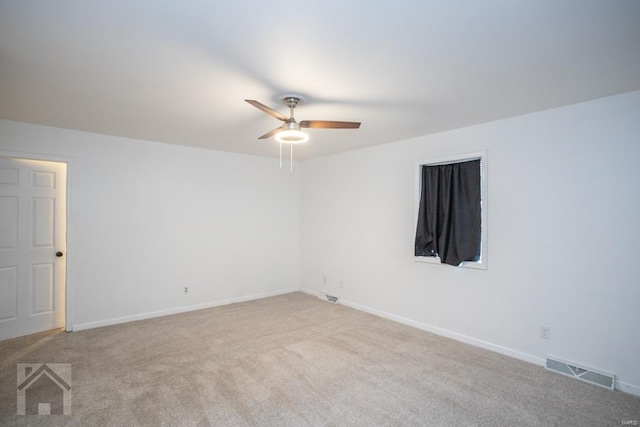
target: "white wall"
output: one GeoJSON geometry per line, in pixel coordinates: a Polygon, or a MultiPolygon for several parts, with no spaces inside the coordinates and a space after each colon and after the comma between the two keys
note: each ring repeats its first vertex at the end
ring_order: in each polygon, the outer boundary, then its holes
{"type": "Polygon", "coordinates": [[[338,293],[346,304],[387,316],[475,344],[540,364],[547,354],[618,374],[620,388],[640,395],[640,273],[636,264],[640,242],[640,91],[419,138],[307,161],[303,163],[301,213],[301,287],[310,291],[327,290],[338,293]],[[482,270],[418,263],[413,260],[415,171],[416,160],[488,150],[488,270],[482,270]],[[538,338],[541,324],[551,328],[551,340],[538,338]]]}
{"type": "Polygon", "coordinates": [[[59,157],[70,160],[69,250],[68,255],[72,321],[75,329],[79,329],[230,301],[298,289],[299,283],[299,176],[280,169],[276,160],[120,138],[0,120],[0,155],[16,152],[59,157]],[[183,286],[190,286],[190,295],[182,295],[183,286]]]}
{"type": "Polygon", "coordinates": [[[635,249],[640,239],[638,215],[640,208],[640,91],[472,127],[303,162],[291,176],[278,168],[275,160],[65,130],[0,120],[0,153],[32,153],[70,160],[69,263],[73,325],[88,327],[295,289],[334,290],[350,305],[538,363],[548,354],[618,374],[620,388],[640,395],[640,309],[640,273],[635,266],[635,249]],[[415,162],[422,159],[488,150],[489,207],[489,268],[485,271],[413,262],[415,162]],[[551,326],[551,341],[538,338],[539,325],[551,326]],[[186,284],[192,289],[187,297],[180,292],[186,284]]]}

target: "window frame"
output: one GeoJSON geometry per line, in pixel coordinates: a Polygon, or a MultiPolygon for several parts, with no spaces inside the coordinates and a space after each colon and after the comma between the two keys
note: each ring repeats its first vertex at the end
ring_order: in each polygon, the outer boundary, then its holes
{"type": "MultiPolygon", "coordinates": [[[[479,269],[487,270],[488,266],[488,174],[488,151],[482,151],[480,152],[468,153],[443,157],[423,159],[415,163],[415,185],[413,235],[415,240],[416,230],[418,221],[422,182],[422,166],[433,166],[446,164],[459,163],[472,160],[480,160],[481,166],[481,251],[480,261],[464,261],[457,267],[479,269]]],[[[446,265],[441,263],[440,257],[426,257],[414,255],[414,261],[429,264],[446,265]]]]}

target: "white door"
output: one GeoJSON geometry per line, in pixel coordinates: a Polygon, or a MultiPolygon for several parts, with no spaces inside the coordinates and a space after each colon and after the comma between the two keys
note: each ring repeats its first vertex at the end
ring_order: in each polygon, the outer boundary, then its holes
{"type": "Polygon", "coordinates": [[[0,157],[0,340],[63,327],[65,323],[66,228],[66,163],[60,163],[0,157]]]}

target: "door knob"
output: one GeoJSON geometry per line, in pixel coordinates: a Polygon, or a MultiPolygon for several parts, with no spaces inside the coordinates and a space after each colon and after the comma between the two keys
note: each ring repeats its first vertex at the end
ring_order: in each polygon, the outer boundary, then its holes
{"type": "Polygon", "coordinates": [[[56,257],[62,257],[64,255],[63,252],[59,251],[55,253],[56,257]]]}

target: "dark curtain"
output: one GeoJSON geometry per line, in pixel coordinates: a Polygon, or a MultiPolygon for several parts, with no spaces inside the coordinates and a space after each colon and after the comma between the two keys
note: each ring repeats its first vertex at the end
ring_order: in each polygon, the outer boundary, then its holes
{"type": "Polygon", "coordinates": [[[478,261],[480,256],[481,230],[480,159],[471,161],[433,166],[422,165],[422,188],[415,242],[415,256],[439,256],[442,263],[457,266],[463,261],[478,261]]]}

